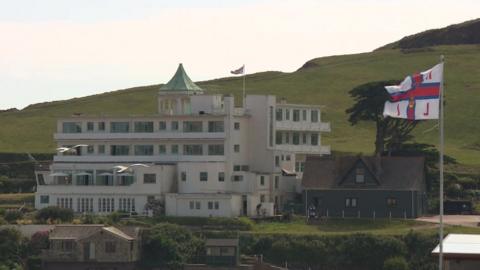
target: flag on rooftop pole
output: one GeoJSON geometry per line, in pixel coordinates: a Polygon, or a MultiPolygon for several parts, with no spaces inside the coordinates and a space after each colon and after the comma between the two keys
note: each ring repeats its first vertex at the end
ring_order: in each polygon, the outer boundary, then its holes
{"type": "Polygon", "coordinates": [[[245,86],[245,65],[243,65],[239,68],[231,71],[231,74],[237,75],[242,74],[243,76],[243,92],[242,94],[244,109],[246,104],[245,101],[246,97],[245,86]]]}
{"type": "Polygon", "coordinates": [[[443,78],[444,68],[444,58],[442,54],[439,63],[429,70],[406,77],[399,85],[389,86],[385,86],[392,99],[385,103],[383,115],[386,117],[402,118],[412,120],[420,120],[439,119],[439,187],[439,270],[443,270],[443,221],[444,207],[443,203],[444,195],[444,117],[444,82],[443,78]]]}
{"type": "Polygon", "coordinates": [[[242,74],[244,74],[244,71],[245,65],[244,65],[239,68],[231,71],[231,74],[237,75],[242,74]]]}

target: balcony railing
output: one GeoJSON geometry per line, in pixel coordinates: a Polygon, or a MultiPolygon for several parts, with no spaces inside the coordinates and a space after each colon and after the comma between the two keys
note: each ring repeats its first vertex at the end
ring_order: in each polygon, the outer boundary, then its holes
{"type": "Polygon", "coordinates": [[[330,146],[324,146],[304,145],[299,145],[283,144],[281,145],[276,145],[275,148],[276,150],[292,152],[303,153],[315,154],[326,155],[330,154],[330,146]]]}
{"type": "Polygon", "coordinates": [[[97,155],[85,155],[81,156],[54,156],[54,162],[74,162],[93,163],[100,162],[104,163],[108,162],[115,163],[149,163],[162,162],[166,163],[171,162],[173,163],[182,161],[189,162],[203,162],[201,161],[220,162],[225,161],[225,156],[199,155],[164,155],[142,156],[137,156],[133,155],[123,156],[97,155]]]}
{"type": "Polygon", "coordinates": [[[314,123],[310,122],[306,122],[282,121],[276,121],[276,129],[279,130],[285,130],[306,131],[312,131],[329,132],[331,131],[330,124],[331,123],[325,122],[320,122],[314,123]]]}
{"type": "Polygon", "coordinates": [[[104,140],[127,139],[225,139],[226,135],[225,132],[163,132],[141,133],[133,133],[135,132],[126,133],[95,132],[89,133],[83,132],[85,133],[54,133],[54,140],[76,140],[81,139],[92,140],[90,139],[99,140],[104,140]]]}

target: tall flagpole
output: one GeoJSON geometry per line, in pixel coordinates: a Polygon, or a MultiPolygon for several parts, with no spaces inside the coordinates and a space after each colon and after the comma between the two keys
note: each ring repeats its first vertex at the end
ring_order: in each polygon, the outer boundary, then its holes
{"type": "Polygon", "coordinates": [[[245,63],[243,66],[243,98],[242,96],[243,102],[243,106],[245,110],[246,108],[246,98],[245,83],[245,78],[246,74],[245,69],[245,63]]]}
{"type": "Polygon", "coordinates": [[[439,270],[443,270],[443,240],[444,228],[443,224],[444,204],[444,195],[443,197],[444,189],[444,128],[444,69],[444,57],[442,54],[440,57],[440,62],[442,65],[442,77],[440,87],[440,99],[439,110],[440,108],[439,127],[440,132],[439,160],[440,183],[439,194],[439,210],[440,208],[439,219],[439,270]]]}

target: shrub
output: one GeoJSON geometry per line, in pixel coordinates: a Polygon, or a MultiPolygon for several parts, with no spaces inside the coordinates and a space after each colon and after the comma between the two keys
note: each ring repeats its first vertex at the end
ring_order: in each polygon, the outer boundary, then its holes
{"type": "Polygon", "coordinates": [[[39,210],[36,214],[36,219],[44,223],[48,221],[46,220],[59,220],[62,222],[71,222],[73,219],[73,210],[71,209],[61,208],[54,206],[48,206],[50,207],[43,208],[39,210]]]}
{"type": "Polygon", "coordinates": [[[4,219],[10,223],[13,223],[17,221],[15,220],[21,219],[23,216],[22,212],[17,210],[7,210],[4,215],[4,219]]]}
{"type": "Polygon", "coordinates": [[[151,229],[145,232],[143,239],[142,258],[142,262],[145,266],[150,268],[163,267],[170,269],[175,269],[180,268],[182,264],[193,262],[204,250],[204,244],[202,240],[191,233],[191,231],[183,227],[173,224],[164,223],[155,226],[151,229]]]}
{"type": "Polygon", "coordinates": [[[408,264],[404,257],[394,257],[387,259],[384,263],[383,270],[408,270],[408,264]]]}

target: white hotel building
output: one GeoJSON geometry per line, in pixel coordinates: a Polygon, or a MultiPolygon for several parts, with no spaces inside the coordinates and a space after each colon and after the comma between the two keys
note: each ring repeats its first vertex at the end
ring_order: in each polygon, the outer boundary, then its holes
{"type": "Polygon", "coordinates": [[[36,209],[54,205],[73,209],[76,213],[91,212],[103,214],[115,211],[145,213],[147,201],[160,200],[164,205],[166,215],[181,216],[219,216],[232,217],[244,215],[254,216],[259,213],[271,215],[297,194],[306,154],[330,154],[330,148],[321,144],[321,132],[330,132],[330,125],[321,121],[320,106],[289,104],[271,95],[247,95],[243,107],[235,107],[234,96],[208,95],[189,78],[180,64],[173,78],[158,90],[158,113],[150,116],[114,117],[92,117],[80,115],[58,120],[57,131],[54,136],[58,147],[82,144],[88,145],[66,154],[57,153],[50,167],[36,171],[38,185],[35,200],[36,209]],[[123,173],[117,173],[113,166],[127,164],[142,163],[150,167],[137,166],[123,173]]]}

